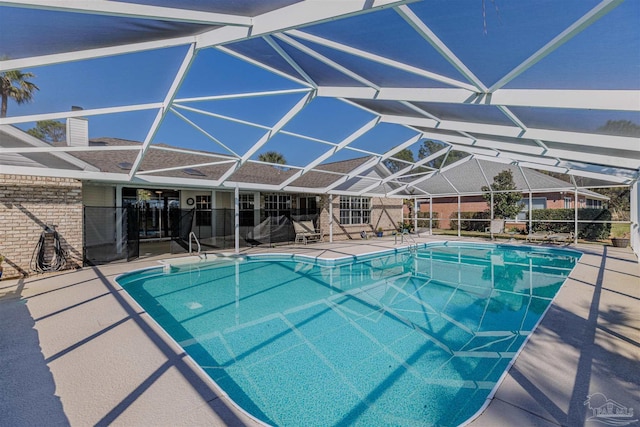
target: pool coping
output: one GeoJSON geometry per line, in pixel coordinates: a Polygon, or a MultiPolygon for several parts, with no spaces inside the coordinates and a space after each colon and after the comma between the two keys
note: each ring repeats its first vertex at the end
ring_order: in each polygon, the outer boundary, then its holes
{"type": "MultiPolygon", "coordinates": [[[[374,258],[379,255],[405,253],[410,251],[409,245],[378,250],[362,254],[346,255],[335,257],[327,257],[320,255],[309,255],[275,251],[257,254],[226,253],[221,255],[213,254],[212,259],[208,258],[209,253],[204,253],[203,257],[189,256],[160,259],[158,262],[162,267],[207,264],[238,259],[256,260],[287,259],[303,261],[322,261],[325,266],[338,265],[356,260],[363,261],[374,258]]],[[[523,249],[534,249],[538,252],[544,253],[563,252],[573,252],[578,258],[583,254],[578,250],[568,247],[549,247],[526,245],[522,244],[518,245],[489,242],[476,242],[441,240],[435,240],[410,246],[422,248],[439,245],[448,246],[450,242],[452,247],[461,247],[486,246],[510,248],[517,247],[523,249]]],[[[161,267],[157,266],[128,271],[115,278],[117,279],[124,275],[138,271],[161,267]]]]}
{"type": "MultiPolygon", "coordinates": [[[[0,332],[15,340],[0,340],[0,380],[16,375],[14,382],[9,382],[4,400],[0,399],[0,410],[18,425],[27,425],[24,417],[35,417],[50,422],[55,412],[70,425],[97,424],[85,408],[114,417],[115,424],[146,424],[154,420],[159,424],[170,424],[174,416],[188,414],[193,424],[226,425],[261,425],[241,414],[205,379],[212,391],[202,391],[202,374],[190,363],[176,375],[164,374],[156,381],[132,403],[129,398],[135,379],[141,369],[100,370],[96,375],[104,375],[114,396],[100,394],[104,387],[86,376],[86,369],[71,362],[76,355],[80,364],[103,357],[104,335],[97,335],[96,330],[108,330],[120,347],[126,347],[133,331],[118,319],[123,299],[112,305],[109,301],[124,294],[120,289],[106,289],[114,284],[114,277],[125,271],[157,266],[157,258],[126,264],[115,264],[76,271],[0,282],[0,321],[11,315],[11,310],[18,310],[26,324],[14,321],[0,332]],[[25,363],[32,373],[44,368],[47,390],[40,406],[53,405],[55,410],[45,413],[18,397],[35,393],[15,369],[4,372],[11,363],[25,363]],[[10,356],[21,351],[29,351],[39,357],[14,360],[10,356]],[[26,336],[37,335],[34,347],[24,343],[26,336]],[[189,368],[201,379],[195,380],[188,372],[189,368]],[[90,305],[98,313],[82,310],[90,305]],[[188,399],[174,390],[183,390],[188,399]],[[185,380],[191,391],[184,390],[185,380]]],[[[640,278],[637,259],[629,249],[581,246],[582,258],[547,310],[535,332],[531,334],[483,412],[468,424],[474,426],[505,424],[505,413],[509,414],[509,423],[524,425],[571,425],[572,417],[579,416],[585,422],[583,402],[588,393],[599,391],[625,406],[640,409],[640,398],[634,391],[640,383],[637,374],[629,369],[629,361],[637,363],[637,339],[634,335],[640,328],[637,303],[640,299],[638,285],[640,278]],[[584,376],[582,356],[577,363],[576,354],[585,351],[574,342],[582,338],[575,330],[600,311],[584,309],[580,304],[589,304],[592,298],[600,305],[604,314],[596,317],[598,330],[589,330],[600,351],[607,345],[607,357],[613,360],[604,375],[601,366],[590,365],[584,376]],[[616,323],[605,323],[604,313],[619,305],[630,315],[616,323]],[[593,296],[599,287],[601,292],[597,302],[593,296]],[[572,416],[571,409],[583,411],[572,416]]],[[[135,335],[139,341],[135,350],[126,354],[126,360],[135,361],[158,346],[157,340],[166,340],[145,314],[136,309],[129,312],[129,317],[140,317],[133,326],[142,327],[145,335],[135,335]],[[149,340],[141,339],[152,334],[149,340]]],[[[335,244],[315,244],[308,247],[288,247],[283,250],[314,254],[330,251],[337,257],[349,250],[356,254],[381,247],[394,248],[393,242],[375,241],[371,247],[365,242],[342,242],[335,244]]],[[[160,354],[162,361],[181,354],[172,342],[170,352],[160,354]]],[[[184,361],[180,360],[170,365],[181,367],[184,361]]],[[[126,295],[126,303],[130,305],[132,299],[126,295]]],[[[435,242],[434,237],[420,241],[435,242]]],[[[587,350],[593,343],[585,342],[587,350]]]]}

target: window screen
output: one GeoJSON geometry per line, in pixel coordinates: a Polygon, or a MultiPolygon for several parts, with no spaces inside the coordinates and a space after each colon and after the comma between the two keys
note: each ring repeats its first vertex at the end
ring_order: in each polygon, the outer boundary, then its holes
{"type": "Polygon", "coordinates": [[[211,195],[197,195],[196,198],[196,226],[211,226],[211,195]]]}
{"type": "Polygon", "coordinates": [[[350,196],[341,196],[340,201],[340,221],[342,225],[361,224],[369,224],[371,219],[370,204],[370,198],[350,196]]]}

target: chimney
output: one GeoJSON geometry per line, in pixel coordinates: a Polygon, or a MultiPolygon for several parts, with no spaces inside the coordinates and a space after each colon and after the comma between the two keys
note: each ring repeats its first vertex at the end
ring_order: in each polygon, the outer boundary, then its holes
{"type": "MultiPolygon", "coordinates": [[[[68,117],[66,125],[66,141],[68,146],[88,146],[88,119],[81,117],[68,117]]],[[[81,111],[82,107],[72,106],[71,111],[81,111]]]]}

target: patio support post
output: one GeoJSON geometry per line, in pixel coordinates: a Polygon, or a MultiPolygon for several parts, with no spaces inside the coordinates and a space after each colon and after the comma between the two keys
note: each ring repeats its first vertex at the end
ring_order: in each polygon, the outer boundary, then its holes
{"type": "Polygon", "coordinates": [[[234,203],[234,224],[235,244],[234,242],[235,249],[235,253],[238,254],[239,252],[239,236],[240,238],[239,231],[239,186],[237,185],[235,186],[234,203]]]}
{"type": "Polygon", "coordinates": [[[432,209],[433,197],[434,196],[430,195],[429,202],[429,234],[430,236],[433,235],[432,230],[432,217],[433,211],[432,209]]]}
{"type": "Polygon", "coordinates": [[[490,190],[490,220],[493,220],[494,218],[494,202],[493,191],[490,190]]]}
{"type": "Polygon", "coordinates": [[[260,210],[260,192],[254,192],[253,195],[254,207],[253,222],[254,226],[260,224],[261,211],[260,210]]]}
{"type": "Polygon", "coordinates": [[[458,215],[458,237],[462,236],[461,235],[461,211],[460,213],[461,205],[461,197],[459,194],[457,197],[457,201],[458,207],[457,205],[458,215]]]}
{"type": "Polygon", "coordinates": [[[212,189],[210,193],[211,201],[210,205],[211,215],[210,224],[212,232],[211,233],[211,237],[215,239],[216,231],[216,224],[215,205],[216,191],[212,189]]]}
{"type": "Polygon", "coordinates": [[[329,193],[328,197],[329,203],[329,242],[333,244],[333,195],[329,193]]]}
{"type": "Polygon", "coordinates": [[[631,222],[630,227],[630,239],[631,246],[635,254],[640,258],[640,186],[637,180],[630,187],[630,218],[631,222]]]}
{"type": "Polygon", "coordinates": [[[417,197],[414,197],[414,230],[417,234],[418,230],[418,218],[417,214],[418,210],[418,202],[417,197]]]}
{"type": "MultiPolygon", "coordinates": [[[[218,227],[217,227],[219,215],[218,214],[217,204],[216,197],[217,199],[217,194],[216,190],[212,190],[211,195],[211,213],[212,211],[211,220],[212,231],[211,235],[214,246],[218,244],[218,227]]],[[[221,217],[224,218],[224,213],[221,217]]]]}
{"type": "Polygon", "coordinates": [[[122,233],[123,233],[123,218],[122,195],[122,185],[116,185],[115,191],[116,211],[116,246],[117,254],[121,254],[123,252],[124,244],[122,233]]]}
{"type": "Polygon", "coordinates": [[[494,218],[494,194],[492,189],[489,185],[490,191],[490,225],[489,223],[490,235],[492,241],[494,239],[493,232],[492,222],[494,218]]]}
{"type": "Polygon", "coordinates": [[[528,220],[529,233],[533,232],[532,231],[532,193],[530,189],[529,194],[529,199],[528,214],[529,222],[528,220]]]}
{"type": "Polygon", "coordinates": [[[578,244],[578,191],[577,184],[574,189],[575,194],[574,197],[574,244],[578,244]]]}

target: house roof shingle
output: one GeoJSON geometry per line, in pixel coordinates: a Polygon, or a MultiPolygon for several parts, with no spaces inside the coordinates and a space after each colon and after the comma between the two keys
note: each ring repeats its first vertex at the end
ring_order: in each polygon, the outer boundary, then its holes
{"type": "MultiPolygon", "coordinates": [[[[141,165],[141,171],[161,170],[157,172],[149,172],[150,175],[208,180],[217,180],[233,166],[227,155],[218,157],[214,154],[189,150],[191,152],[166,150],[162,148],[176,148],[163,144],[155,144],[150,146],[141,165]],[[185,172],[184,165],[199,165],[215,162],[225,162],[221,164],[202,166],[193,166],[188,169],[195,169],[203,174],[198,176],[185,172]],[[162,170],[173,167],[184,167],[176,170],[162,170]]],[[[132,150],[120,151],[122,150],[104,152],[86,151],[74,152],[73,155],[98,168],[103,172],[123,173],[128,171],[119,165],[127,164],[132,165],[141,146],[140,142],[114,138],[102,137],[90,139],[90,146],[131,146],[132,150]]],[[[371,158],[366,156],[337,162],[322,164],[292,182],[290,186],[314,189],[321,189],[340,179],[341,175],[350,172],[371,158]]],[[[234,182],[279,185],[296,173],[298,169],[274,166],[252,162],[241,165],[227,180],[234,182]]]]}
{"type": "MultiPolygon", "coordinates": [[[[454,195],[458,193],[465,194],[473,193],[477,194],[482,192],[482,187],[492,183],[494,176],[507,169],[512,172],[516,188],[525,192],[532,190],[565,190],[573,188],[573,184],[529,168],[520,168],[514,165],[475,159],[466,162],[440,173],[436,174],[415,186],[432,195],[454,195]]],[[[581,189],[580,194],[603,200],[608,198],[591,190],[581,189]]]]}
{"type": "MultiPolygon", "coordinates": [[[[565,190],[573,188],[572,184],[535,170],[491,161],[474,159],[432,176],[428,179],[415,185],[421,191],[433,195],[477,194],[482,192],[482,187],[492,182],[494,176],[504,170],[512,170],[516,187],[521,191],[536,190],[565,190]]],[[[220,154],[188,150],[180,150],[165,144],[153,144],[148,149],[141,166],[141,171],[150,175],[201,180],[218,180],[232,167],[235,160],[220,154]]],[[[64,154],[65,157],[74,157],[88,166],[92,166],[106,173],[127,173],[136,159],[142,144],[136,141],[104,137],[89,140],[90,147],[131,147],[131,150],[95,151],[76,151],[64,154]]],[[[317,192],[325,188],[370,160],[370,155],[352,159],[322,164],[293,181],[289,186],[317,192]]],[[[253,162],[248,162],[240,166],[227,180],[232,182],[280,185],[299,170],[253,162]]],[[[380,163],[336,187],[337,191],[361,191],[389,173],[380,163]]],[[[0,131],[2,146],[9,147],[16,144],[15,138],[0,131]]],[[[579,193],[606,201],[607,197],[592,191],[581,189],[579,193]]],[[[378,187],[375,191],[391,191],[400,184],[391,182],[378,187]]],[[[47,161],[64,161],[58,157],[48,155],[47,161]]],[[[47,153],[35,153],[27,157],[47,156],[47,153]]]]}

